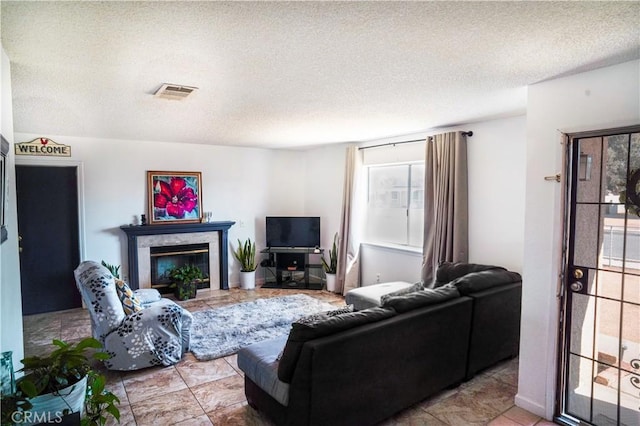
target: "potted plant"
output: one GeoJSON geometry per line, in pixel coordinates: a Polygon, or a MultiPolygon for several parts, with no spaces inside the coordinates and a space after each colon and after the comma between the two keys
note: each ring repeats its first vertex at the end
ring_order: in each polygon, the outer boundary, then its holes
{"type": "Polygon", "coordinates": [[[81,425],[105,425],[108,416],[112,416],[119,421],[120,413],[115,404],[120,402],[118,398],[104,388],[105,377],[94,371],[91,364],[92,360],[101,361],[110,358],[107,353],[98,351],[90,352],[102,348],[100,342],[93,338],[86,338],[75,344],[70,344],[57,339],[52,342],[57,348],[47,355],[28,357],[21,361],[24,367],[18,371],[26,374],[17,381],[17,391],[12,395],[2,395],[2,424],[20,423],[61,422],[63,416],[74,416],[81,419],[81,425]]]}
{"type": "Polygon", "coordinates": [[[253,243],[249,237],[243,244],[238,238],[238,248],[233,252],[234,256],[241,264],[240,277],[240,286],[244,289],[251,289],[255,288],[255,272],[257,267],[256,258],[256,247],[254,241],[253,243]]]}
{"type": "Polygon", "coordinates": [[[336,283],[337,261],[338,261],[337,256],[338,232],[334,236],[332,248],[329,253],[329,260],[328,264],[323,255],[321,260],[324,271],[326,276],[326,280],[327,290],[331,292],[336,292],[336,283]]]}
{"type": "Polygon", "coordinates": [[[91,369],[88,376],[87,387],[87,398],[85,402],[85,416],[82,420],[82,426],[95,425],[104,425],[108,420],[107,415],[111,415],[119,422],[120,413],[114,403],[121,401],[112,393],[105,389],[106,380],[104,376],[97,373],[91,369]]]}
{"type": "Polygon", "coordinates": [[[169,271],[169,275],[173,282],[172,286],[175,288],[175,295],[177,299],[181,301],[191,299],[196,297],[198,283],[203,277],[202,271],[196,265],[182,265],[184,266],[174,268],[169,271]]]}
{"type": "Polygon", "coordinates": [[[114,265],[106,263],[103,259],[100,263],[104,266],[110,271],[113,276],[113,277],[118,279],[120,278],[119,273],[120,265],[114,265]]]}

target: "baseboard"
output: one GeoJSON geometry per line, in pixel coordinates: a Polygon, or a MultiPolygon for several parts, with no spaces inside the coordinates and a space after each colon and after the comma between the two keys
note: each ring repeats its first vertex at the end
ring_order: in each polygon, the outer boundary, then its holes
{"type": "Polygon", "coordinates": [[[538,403],[522,396],[520,394],[516,394],[515,399],[515,405],[530,412],[539,416],[546,419],[546,408],[538,403]]]}

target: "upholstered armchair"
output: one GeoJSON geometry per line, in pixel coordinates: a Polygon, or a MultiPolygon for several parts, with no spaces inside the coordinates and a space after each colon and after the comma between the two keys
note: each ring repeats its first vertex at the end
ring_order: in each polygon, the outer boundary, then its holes
{"type": "Polygon", "coordinates": [[[105,351],[112,357],[105,361],[106,368],[117,370],[134,370],[157,365],[167,366],[177,363],[189,348],[190,330],[192,319],[192,314],[169,299],[161,298],[159,293],[155,290],[146,289],[133,291],[122,281],[115,279],[107,268],[94,261],[84,261],[74,271],[77,287],[90,314],[93,336],[102,343],[105,351]]]}

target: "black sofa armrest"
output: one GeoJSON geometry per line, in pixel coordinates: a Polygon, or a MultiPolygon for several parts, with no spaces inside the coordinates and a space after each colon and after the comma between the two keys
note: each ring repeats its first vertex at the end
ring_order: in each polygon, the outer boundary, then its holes
{"type": "Polygon", "coordinates": [[[517,356],[519,349],[521,314],[521,304],[522,282],[516,282],[469,294],[473,301],[473,312],[469,348],[469,356],[467,368],[466,379],[470,379],[478,372],[502,360],[517,356]]]}

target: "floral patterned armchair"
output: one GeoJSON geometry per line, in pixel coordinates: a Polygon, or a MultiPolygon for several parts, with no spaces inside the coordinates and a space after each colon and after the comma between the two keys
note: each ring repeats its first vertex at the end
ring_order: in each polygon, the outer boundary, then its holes
{"type": "Polygon", "coordinates": [[[74,271],[77,287],[90,314],[93,336],[102,343],[105,351],[112,357],[105,361],[106,368],[117,370],[134,370],[157,365],[167,366],[177,363],[189,348],[190,332],[192,317],[190,312],[168,299],[160,298],[158,291],[145,289],[132,292],[124,282],[115,279],[106,267],[94,261],[84,261],[74,271]]]}

